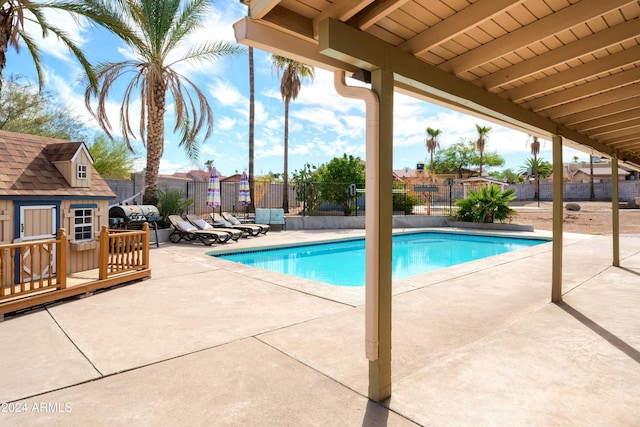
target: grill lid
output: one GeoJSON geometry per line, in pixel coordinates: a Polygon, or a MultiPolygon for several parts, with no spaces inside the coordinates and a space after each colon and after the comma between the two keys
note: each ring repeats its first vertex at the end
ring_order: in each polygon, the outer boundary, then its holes
{"type": "Polygon", "coordinates": [[[153,205],[119,205],[109,208],[109,218],[120,218],[125,222],[157,221],[161,219],[158,208],[153,205]]]}

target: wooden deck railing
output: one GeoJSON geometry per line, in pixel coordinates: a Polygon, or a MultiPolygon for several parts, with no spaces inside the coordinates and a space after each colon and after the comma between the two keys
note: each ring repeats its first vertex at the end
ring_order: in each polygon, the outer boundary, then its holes
{"type": "Polygon", "coordinates": [[[99,279],[104,280],[111,276],[128,272],[149,268],[149,225],[144,222],[142,231],[138,230],[109,230],[107,226],[103,226],[100,235],[100,256],[99,279]]]}
{"type": "Polygon", "coordinates": [[[56,239],[25,242],[0,245],[0,278],[2,286],[0,286],[0,301],[16,297],[44,291],[66,289],[67,238],[64,229],[60,229],[56,239]]]}
{"type": "Polygon", "coordinates": [[[149,258],[149,248],[150,236],[148,223],[144,225],[142,230],[110,230],[105,225],[100,231],[99,268],[82,273],[82,283],[77,283],[77,273],[72,274],[74,281],[68,286],[67,264],[69,255],[74,253],[68,251],[67,236],[61,228],[56,239],[6,244],[0,244],[0,321],[4,318],[3,314],[100,289],[150,277],[151,273],[149,258]]]}

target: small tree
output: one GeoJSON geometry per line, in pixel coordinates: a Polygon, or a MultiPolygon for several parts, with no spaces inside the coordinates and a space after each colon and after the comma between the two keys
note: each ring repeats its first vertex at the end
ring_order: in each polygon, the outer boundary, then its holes
{"type": "Polygon", "coordinates": [[[320,199],[320,186],[319,188],[320,177],[317,166],[306,163],[300,171],[294,171],[292,178],[295,188],[297,201],[303,202],[303,208],[302,215],[313,215],[319,207],[320,199]]]}
{"type": "Polygon", "coordinates": [[[496,185],[485,186],[476,191],[469,189],[467,198],[456,201],[456,204],[459,208],[456,216],[460,221],[482,223],[492,223],[496,220],[502,223],[517,212],[509,207],[509,202],[515,199],[514,195],[516,190],[512,188],[503,191],[496,185]]]}
{"type": "MultiPolygon", "coordinates": [[[[456,171],[459,178],[463,178],[463,169],[467,169],[472,166],[479,165],[480,161],[479,155],[476,150],[475,143],[471,140],[460,139],[460,140],[448,147],[437,152],[434,162],[434,169],[440,173],[443,171],[456,171]]],[[[504,160],[496,151],[483,153],[483,161],[486,166],[497,167],[504,165],[504,160]]],[[[472,176],[470,171],[469,176],[472,176]]]]}
{"type": "Polygon", "coordinates": [[[322,183],[321,190],[321,200],[331,203],[342,205],[345,216],[351,215],[352,210],[351,202],[353,198],[349,191],[350,184],[363,184],[365,176],[364,171],[365,167],[361,160],[351,155],[344,154],[342,158],[334,158],[327,164],[321,167],[318,172],[322,183]]]}
{"type": "Polygon", "coordinates": [[[125,142],[119,139],[112,140],[103,135],[94,138],[93,142],[88,148],[91,155],[94,161],[93,165],[96,170],[103,178],[124,179],[129,178],[132,170],[133,170],[136,157],[129,149],[125,142]]]}
{"type": "Polygon", "coordinates": [[[71,109],[59,103],[51,92],[39,92],[36,86],[24,78],[11,75],[5,82],[3,89],[0,93],[0,129],[8,131],[45,136],[53,138],[80,140],[84,139],[84,133],[86,129],[81,121],[71,109]]]}

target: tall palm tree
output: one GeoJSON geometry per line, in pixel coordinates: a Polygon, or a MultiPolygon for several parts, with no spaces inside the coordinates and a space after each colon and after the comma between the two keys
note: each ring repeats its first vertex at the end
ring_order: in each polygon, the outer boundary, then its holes
{"type": "Polygon", "coordinates": [[[427,149],[430,155],[430,170],[433,177],[434,171],[434,155],[436,148],[440,147],[439,143],[437,139],[442,132],[441,130],[428,127],[427,126],[426,131],[429,137],[425,140],[427,149]]]}
{"type": "Polygon", "coordinates": [[[107,114],[107,101],[110,91],[127,76],[120,112],[120,129],[126,143],[131,148],[131,139],[136,137],[130,122],[130,110],[135,90],[139,91],[140,103],[140,119],[138,133],[147,150],[144,204],[157,204],[158,173],[164,146],[166,96],[168,91],[174,101],[176,121],[173,131],[180,134],[179,146],[183,147],[190,158],[196,161],[199,150],[198,134],[205,128],[204,140],[209,137],[213,129],[213,114],[204,93],[188,78],[176,71],[175,66],[181,63],[210,61],[223,56],[239,53],[242,49],[229,43],[211,42],[193,43],[188,39],[196,30],[200,29],[205,18],[211,13],[209,0],[88,0],[87,5],[93,10],[103,10],[118,26],[98,22],[127,44],[136,58],[120,62],[107,62],[96,65],[96,75],[100,86],[98,91],[88,86],[85,93],[85,103],[106,133],[111,135],[112,130],[107,114]],[[97,97],[97,105],[94,113],[91,104],[92,97],[97,97]],[[187,45],[188,49],[181,50],[182,45],[187,45]]]}
{"type": "Polygon", "coordinates": [[[537,136],[533,136],[531,144],[530,143],[531,152],[533,156],[533,172],[535,180],[536,187],[535,188],[535,195],[534,199],[539,201],[539,190],[538,192],[539,187],[538,164],[538,159],[537,157],[540,151],[540,142],[537,136]]]}
{"type": "Polygon", "coordinates": [[[479,177],[482,177],[483,155],[488,137],[489,132],[491,131],[491,127],[485,126],[484,127],[476,124],[476,128],[478,133],[478,137],[476,141],[476,147],[479,153],[479,177]]]}
{"type": "MultiPolygon", "coordinates": [[[[39,88],[43,87],[43,76],[41,51],[36,40],[23,30],[25,21],[34,23],[40,27],[44,38],[51,33],[57,37],[66,45],[81,64],[91,84],[95,86],[97,81],[90,64],[81,49],[73,42],[65,31],[49,23],[43,13],[48,9],[68,12],[78,14],[85,14],[85,5],[83,1],[76,1],[70,0],[63,2],[53,2],[49,1],[41,3],[29,0],[4,0],[0,8],[0,92],[2,88],[2,73],[6,65],[6,51],[11,46],[18,54],[20,50],[20,40],[24,43],[32,58],[37,73],[39,88]]],[[[96,14],[88,17],[96,20],[107,21],[108,17],[95,10],[96,14]]]]}
{"type": "Polygon", "coordinates": [[[314,68],[291,59],[276,55],[272,55],[272,64],[281,76],[281,82],[280,89],[283,100],[285,104],[284,127],[284,160],[283,201],[283,208],[285,213],[289,213],[288,190],[288,125],[289,103],[297,98],[301,88],[301,79],[314,79],[314,68]]]}
{"type": "Polygon", "coordinates": [[[255,151],[254,138],[255,116],[255,88],[254,65],[253,47],[248,47],[249,65],[250,100],[249,113],[249,178],[250,202],[249,211],[255,211],[255,187],[254,164],[254,155],[255,151]]]}

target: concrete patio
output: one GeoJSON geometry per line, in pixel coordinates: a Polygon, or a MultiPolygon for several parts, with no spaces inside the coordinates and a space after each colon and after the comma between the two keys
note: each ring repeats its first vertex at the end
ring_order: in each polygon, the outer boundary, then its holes
{"type": "Polygon", "coordinates": [[[73,425],[360,426],[403,426],[418,425],[637,426],[640,422],[640,236],[621,236],[621,268],[611,267],[611,236],[564,234],[564,304],[550,304],[551,250],[550,243],[394,282],[393,329],[393,397],[381,405],[367,400],[368,364],[364,354],[364,290],[335,287],[244,266],[205,255],[206,251],[363,235],[364,230],[278,232],[210,248],[191,243],[165,244],[151,250],[152,279],[9,317],[0,324],[0,403],[0,425],[73,425]]]}

